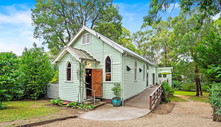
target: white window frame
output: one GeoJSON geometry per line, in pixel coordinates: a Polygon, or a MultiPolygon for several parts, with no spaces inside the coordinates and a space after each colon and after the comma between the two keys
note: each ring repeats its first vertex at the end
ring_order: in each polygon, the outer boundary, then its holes
{"type": "Polygon", "coordinates": [[[137,81],[137,60],[135,60],[134,64],[135,62],[134,69],[134,81],[137,81]]]}
{"type": "Polygon", "coordinates": [[[72,63],[69,61],[67,61],[65,67],[65,82],[73,82],[72,77],[73,77],[72,72],[73,68],[72,65],[73,67],[72,63]],[[71,71],[71,80],[67,80],[67,75],[68,63],[70,63],[71,64],[71,69],[70,67],[71,71]]]}
{"type": "Polygon", "coordinates": [[[89,33],[85,33],[87,34],[83,34],[82,37],[81,45],[86,45],[91,44],[91,34],[89,33]],[[89,42],[85,41],[87,42],[85,43],[83,43],[83,42],[84,38],[83,40],[84,36],[86,36],[86,41],[88,36],[89,34],[90,38],[89,42]]]}
{"type": "Polygon", "coordinates": [[[105,73],[104,71],[105,75],[105,82],[112,82],[112,76],[113,78],[112,71],[112,60],[111,56],[107,55],[105,58],[104,65],[105,71],[104,69],[105,73]],[[106,72],[106,60],[108,56],[110,59],[111,64],[110,62],[111,69],[110,71],[112,72],[106,72]],[[111,74],[111,80],[110,81],[106,81],[106,74],[111,74]]]}

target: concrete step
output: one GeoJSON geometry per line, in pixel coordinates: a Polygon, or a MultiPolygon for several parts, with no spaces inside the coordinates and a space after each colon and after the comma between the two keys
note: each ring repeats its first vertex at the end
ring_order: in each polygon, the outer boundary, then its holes
{"type": "Polygon", "coordinates": [[[100,107],[101,106],[107,103],[105,102],[100,101],[100,102],[95,103],[95,105],[93,104],[91,105],[94,105],[94,108],[100,107]]]}
{"type": "MultiPolygon", "coordinates": [[[[84,101],[83,104],[87,105],[88,104],[94,104],[94,99],[92,98],[88,99],[86,100],[88,101],[84,101]]],[[[95,104],[99,102],[101,102],[101,100],[99,99],[95,99],[95,104]]]]}

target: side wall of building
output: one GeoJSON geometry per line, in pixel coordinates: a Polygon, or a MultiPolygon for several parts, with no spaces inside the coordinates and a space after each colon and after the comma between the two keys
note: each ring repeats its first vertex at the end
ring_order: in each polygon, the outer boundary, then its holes
{"type": "Polygon", "coordinates": [[[73,101],[78,101],[79,85],[79,81],[76,74],[77,70],[79,67],[79,62],[72,57],[68,52],[61,60],[58,64],[59,70],[59,96],[62,100],[73,101]],[[72,77],[71,75],[72,81],[66,81],[66,68],[68,60],[70,63],[71,61],[71,65],[72,77]]]}

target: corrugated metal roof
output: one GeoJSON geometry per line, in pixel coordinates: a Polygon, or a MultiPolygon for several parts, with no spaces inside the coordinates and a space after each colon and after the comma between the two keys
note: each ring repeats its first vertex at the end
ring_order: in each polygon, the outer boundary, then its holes
{"type": "Polygon", "coordinates": [[[71,48],[73,47],[68,47],[72,52],[73,53],[80,59],[85,60],[97,61],[95,58],[85,51],[81,49],[71,48]]]}

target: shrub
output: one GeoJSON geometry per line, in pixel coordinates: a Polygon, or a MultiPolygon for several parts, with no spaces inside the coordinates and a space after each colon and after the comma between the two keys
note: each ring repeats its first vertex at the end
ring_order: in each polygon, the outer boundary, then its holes
{"type": "Polygon", "coordinates": [[[174,89],[173,91],[172,87],[169,86],[167,82],[163,82],[162,85],[163,90],[162,101],[166,103],[171,101],[171,97],[173,97],[174,89]]]}
{"type": "MultiPolygon", "coordinates": [[[[90,110],[94,109],[94,106],[90,104],[87,105],[78,103],[76,102],[70,102],[72,103],[68,103],[66,106],[66,107],[70,107],[79,109],[84,110],[90,110]]],[[[54,105],[64,106],[63,105],[63,101],[61,101],[59,97],[55,99],[50,100],[52,101],[50,102],[54,105]]]]}
{"type": "Polygon", "coordinates": [[[121,87],[120,83],[114,83],[114,87],[111,89],[114,93],[115,97],[120,97],[121,95],[121,87]]]}
{"type": "Polygon", "coordinates": [[[183,84],[182,86],[183,90],[188,91],[190,91],[191,92],[196,90],[196,86],[195,83],[191,83],[187,84],[183,84]]]}
{"type": "Polygon", "coordinates": [[[49,82],[54,83],[58,83],[58,74],[59,76],[58,71],[56,71],[54,76],[52,80],[49,82]]]}
{"type": "Polygon", "coordinates": [[[209,85],[205,84],[201,86],[203,91],[208,91],[210,89],[209,85]]]}
{"type": "Polygon", "coordinates": [[[58,105],[59,104],[61,100],[60,101],[60,97],[59,97],[55,99],[50,100],[52,101],[50,102],[54,105],[58,105]]]}
{"type": "Polygon", "coordinates": [[[182,83],[179,81],[174,80],[172,81],[173,83],[173,88],[177,89],[178,90],[182,90],[183,88],[182,87],[182,83]]]}
{"type": "Polygon", "coordinates": [[[43,48],[38,48],[36,44],[35,43],[33,44],[34,48],[29,49],[25,48],[21,58],[21,70],[23,74],[22,79],[23,79],[23,83],[25,98],[37,99],[41,96],[44,95],[46,96],[47,83],[50,81],[51,81],[53,74],[53,69],[51,68],[51,64],[46,53],[45,53],[43,48]]]}
{"type": "Polygon", "coordinates": [[[69,107],[76,108],[78,104],[77,102],[72,102],[70,103],[69,103],[65,106],[69,107]]]}
{"type": "Polygon", "coordinates": [[[209,98],[209,102],[211,105],[211,107],[215,108],[213,107],[217,108],[215,112],[215,114],[217,114],[221,116],[221,83],[213,83],[212,85],[212,89],[211,87],[210,92],[211,96],[209,98]]]}
{"type": "Polygon", "coordinates": [[[19,70],[19,60],[15,54],[11,52],[4,52],[0,53],[0,103],[1,109],[5,108],[5,105],[2,104],[2,101],[8,101],[14,98],[19,98],[21,97],[23,93],[21,89],[20,76],[21,74],[19,70]]]}

